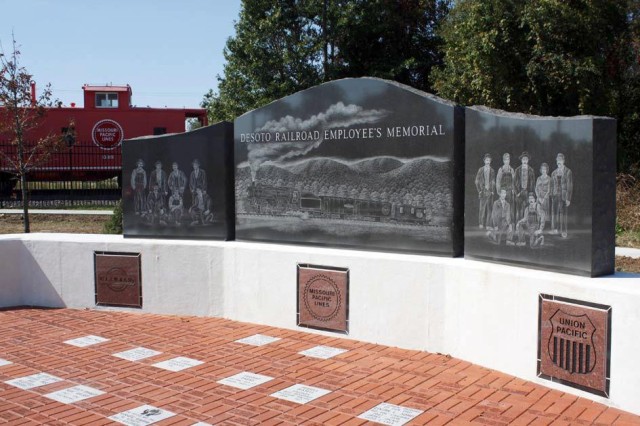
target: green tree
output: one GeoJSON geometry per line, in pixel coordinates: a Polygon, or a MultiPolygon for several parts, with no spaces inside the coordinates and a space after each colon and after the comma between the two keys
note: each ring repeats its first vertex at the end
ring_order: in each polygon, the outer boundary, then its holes
{"type": "Polygon", "coordinates": [[[28,210],[29,204],[27,187],[28,175],[36,167],[47,161],[52,153],[63,150],[65,146],[61,135],[50,134],[35,141],[26,142],[29,132],[40,125],[51,102],[51,92],[49,84],[37,99],[33,97],[31,85],[33,76],[19,63],[20,53],[14,37],[12,41],[12,52],[5,54],[4,50],[0,50],[0,139],[6,139],[15,149],[4,150],[0,151],[0,164],[1,168],[16,176],[21,183],[24,227],[24,233],[30,232],[30,227],[28,210]]]}
{"type": "Polygon", "coordinates": [[[459,0],[455,5],[440,32],[445,41],[445,64],[432,74],[435,89],[443,96],[466,105],[479,104],[511,111],[519,111],[547,115],[570,115],[582,113],[606,113],[611,107],[612,80],[608,76],[610,55],[615,54],[617,43],[626,31],[627,0],[584,0],[567,2],[562,0],[486,0],[459,0]]]}
{"type": "Polygon", "coordinates": [[[224,52],[225,59],[224,76],[218,76],[218,94],[211,91],[205,95],[202,105],[209,110],[212,122],[223,120],[231,120],[247,111],[266,104],[274,100],[319,83],[320,78],[316,68],[320,60],[321,42],[316,16],[310,13],[313,8],[308,5],[315,2],[288,0],[275,2],[268,0],[244,0],[242,6],[239,21],[235,24],[236,35],[228,39],[224,52]]]}
{"type": "Polygon", "coordinates": [[[431,90],[429,75],[434,66],[442,62],[440,48],[442,41],[435,31],[449,10],[451,0],[286,0],[275,2],[264,0],[243,0],[239,21],[236,24],[236,35],[228,40],[224,51],[226,62],[223,76],[218,76],[218,92],[211,91],[205,95],[202,106],[209,110],[212,121],[231,120],[244,113],[280,98],[326,81],[347,77],[373,76],[398,81],[423,90],[431,90]]]}
{"type": "Polygon", "coordinates": [[[328,80],[337,78],[371,76],[397,81],[425,91],[432,91],[429,78],[432,69],[442,63],[442,40],[436,31],[451,7],[451,0],[339,0],[334,2],[334,8],[330,11],[328,32],[332,54],[329,61],[328,80]]]}
{"type": "Polygon", "coordinates": [[[618,170],[622,172],[631,173],[640,179],[640,0],[631,0],[628,14],[629,24],[628,33],[619,44],[619,53],[612,66],[618,76],[614,102],[615,108],[614,116],[618,118],[618,170]]]}

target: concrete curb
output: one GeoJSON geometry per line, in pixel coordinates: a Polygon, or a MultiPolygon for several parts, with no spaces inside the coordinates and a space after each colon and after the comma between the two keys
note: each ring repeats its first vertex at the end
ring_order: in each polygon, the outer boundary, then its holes
{"type": "Polygon", "coordinates": [[[633,248],[617,247],[616,246],[615,252],[616,256],[624,256],[634,258],[640,258],[640,249],[633,248]]]}
{"type": "MultiPolygon", "coordinates": [[[[74,215],[113,215],[113,211],[109,210],[70,210],[48,209],[30,209],[28,214],[51,214],[74,215]]],[[[24,212],[20,209],[0,209],[0,214],[21,214],[24,212]]]]}

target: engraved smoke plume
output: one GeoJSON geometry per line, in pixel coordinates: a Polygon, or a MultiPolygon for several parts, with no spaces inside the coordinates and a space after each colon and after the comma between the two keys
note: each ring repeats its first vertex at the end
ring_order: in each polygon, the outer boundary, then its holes
{"type": "Polygon", "coordinates": [[[355,125],[372,124],[387,116],[388,111],[382,110],[366,110],[355,104],[344,105],[341,101],[332,105],[325,111],[312,116],[305,120],[288,115],[278,120],[270,120],[255,131],[262,133],[271,133],[304,132],[308,135],[316,135],[320,137],[311,137],[303,141],[256,143],[248,144],[248,161],[251,169],[252,181],[255,181],[255,176],[258,169],[264,162],[271,161],[275,162],[304,155],[320,146],[324,139],[324,130],[338,128],[348,128],[355,125]]]}

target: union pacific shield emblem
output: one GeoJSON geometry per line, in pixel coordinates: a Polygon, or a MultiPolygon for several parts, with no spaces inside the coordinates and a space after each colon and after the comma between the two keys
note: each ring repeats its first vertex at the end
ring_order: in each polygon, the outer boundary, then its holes
{"type": "Polygon", "coordinates": [[[558,309],[549,319],[552,331],[548,343],[548,355],[553,363],[558,367],[563,369],[572,374],[586,374],[592,372],[595,368],[598,354],[596,352],[593,338],[597,328],[586,314],[578,315],[573,315],[558,309]]]}

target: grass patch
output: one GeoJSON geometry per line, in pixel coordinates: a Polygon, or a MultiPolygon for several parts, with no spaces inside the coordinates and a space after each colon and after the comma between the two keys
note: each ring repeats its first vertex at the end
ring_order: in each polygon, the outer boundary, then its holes
{"type": "Polygon", "coordinates": [[[632,175],[626,174],[619,174],[617,177],[616,200],[617,217],[616,218],[616,245],[621,246],[640,248],[640,181],[632,175]]]}
{"type": "Polygon", "coordinates": [[[623,231],[616,234],[616,246],[625,247],[640,248],[640,232],[628,231],[623,231]]]}

